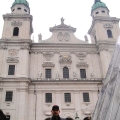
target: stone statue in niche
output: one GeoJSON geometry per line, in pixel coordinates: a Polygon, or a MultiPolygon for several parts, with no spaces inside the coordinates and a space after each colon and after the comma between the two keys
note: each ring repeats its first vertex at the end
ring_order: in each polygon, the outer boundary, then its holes
{"type": "Polygon", "coordinates": [[[73,72],[73,77],[76,78],[77,77],[77,73],[75,72],[73,72]]]}
{"type": "Polygon", "coordinates": [[[41,80],[42,76],[42,74],[39,70],[38,74],[38,78],[40,78],[41,80]]]}
{"type": "Polygon", "coordinates": [[[57,70],[56,74],[56,78],[59,78],[59,74],[57,70]]]}

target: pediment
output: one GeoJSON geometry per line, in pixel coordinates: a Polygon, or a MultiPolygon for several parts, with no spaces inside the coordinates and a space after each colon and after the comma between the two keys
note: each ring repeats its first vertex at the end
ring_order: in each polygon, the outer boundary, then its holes
{"type": "Polygon", "coordinates": [[[9,58],[5,61],[7,61],[7,63],[18,63],[20,61],[18,59],[14,58],[9,58]]]}
{"type": "Polygon", "coordinates": [[[50,32],[59,31],[65,30],[68,31],[76,32],[76,28],[74,28],[65,24],[60,24],[62,25],[55,26],[50,28],[50,32]]]}

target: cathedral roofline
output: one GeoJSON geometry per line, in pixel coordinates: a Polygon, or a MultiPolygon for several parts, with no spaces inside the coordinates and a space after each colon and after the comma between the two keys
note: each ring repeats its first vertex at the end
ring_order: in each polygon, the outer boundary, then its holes
{"type": "Polygon", "coordinates": [[[69,26],[65,24],[64,25],[64,20],[62,16],[61,20],[61,24],[53,27],[50,27],[50,30],[49,28],[50,32],[57,31],[61,31],[59,30],[64,31],[69,31],[76,32],[76,28],[69,26]]]}
{"type": "Polygon", "coordinates": [[[74,28],[65,24],[62,24],[57,26],[51,27],[50,26],[50,30],[49,28],[50,32],[63,30],[64,32],[65,30],[68,31],[76,32],[76,28],[74,28]]]}

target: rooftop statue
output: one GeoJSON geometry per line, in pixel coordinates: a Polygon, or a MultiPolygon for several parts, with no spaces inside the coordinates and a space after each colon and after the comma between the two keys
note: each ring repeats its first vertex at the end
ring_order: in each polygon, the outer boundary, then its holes
{"type": "Polygon", "coordinates": [[[61,24],[64,24],[64,18],[62,16],[61,20],[61,24]]]}

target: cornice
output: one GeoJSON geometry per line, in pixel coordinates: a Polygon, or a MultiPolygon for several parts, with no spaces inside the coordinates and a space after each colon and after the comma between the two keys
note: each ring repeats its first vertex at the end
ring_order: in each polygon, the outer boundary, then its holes
{"type": "Polygon", "coordinates": [[[92,22],[92,24],[89,30],[88,29],[88,34],[91,34],[92,30],[94,26],[97,22],[104,22],[105,21],[110,22],[110,21],[114,23],[115,22],[117,22],[118,23],[120,19],[115,17],[95,17],[92,22]]]}
{"type": "Polygon", "coordinates": [[[110,40],[112,41],[108,40],[99,40],[97,43],[98,48],[100,46],[108,46],[106,47],[111,46],[113,46],[114,47],[116,43],[115,39],[114,41],[110,40]]]}
{"type": "Polygon", "coordinates": [[[4,38],[0,39],[0,43],[32,43],[32,40],[30,39],[23,39],[16,37],[12,38],[7,39],[9,38],[4,38]]]}
{"type": "Polygon", "coordinates": [[[4,14],[3,17],[3,19],[10,18],[8,19],[15,18],[30,18],[32,21],[33,17],[34,16],[27,14],[4,14]]]}

